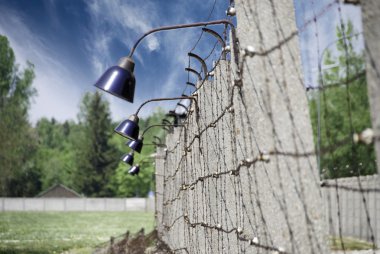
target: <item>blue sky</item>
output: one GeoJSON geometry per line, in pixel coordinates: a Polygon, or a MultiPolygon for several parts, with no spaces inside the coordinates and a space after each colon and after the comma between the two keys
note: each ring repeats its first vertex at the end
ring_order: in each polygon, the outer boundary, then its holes
{"type": "MultiPolygon", "coordinates": [[[[343,1],[329,0],[320,0],[316,1],[312,0],[295,0],[296,20],[299,31],[301,53],[301,57],[303,65],[304,77],[305,86],[316,87],[318,86],[318,62],[324,57],[327,50],[331,51],[334,56],[337,51],[334,43],[338,39],[336,35],[336,27],[341,25],[342,21],[345,25],[349,19],[353,24],[356,32],[362,32],[361,10],[360,6],[356,6],[348,4],[342,4],[343,1]],[[314,20],[315,16],[317,17],[315,23],[314,20]]],[[[352,43],[357,51],[362,50],[364,46],[363,37],[359,36],[357,39],[353,39],[352,43]]],[[[328,69],[328,65],[326,68],[322,63],[322,70],[328,69]]]]}
{"type": "MultiPolygon", "coordinates": [[[[86,91],[95,91],[93,84],[106,68],[116,63],[120,57],[128,54],[131,46],[138,36],[152,28],[171,24],[195,22],[226,18],[225,11],[230,1],[225,0],[168,0],[162,1],[146,0],[142,1],[132,0],[7,0],[0,0],[0,33],[7,36],[16,54],[17,61],[22,67],[28,59],[35,64],[36,78],[34,85],[38,91],[30,112],[30,119],[34,123],[41,117],[54,117],[58,120],[76,119],[81,98],[86,91]]],[[[132,113],[145,100],[158,97],[175,96],[181,95],[188,77],[184,69],[188,63],[187,54],[197,41],[201,33],[200,28],[158,33],[147,38],[137,50],[134,57],[136,62],[135,73],[137,79],[135,100],[133,104],[105,94],[110,103],[112,115],[115,120],[120,120],[132,113]]],[[[316,26],[311,24],[300,34],[301,40],[302,58],[304,65],[306,83],[316,84],[317,42],[314,35],[316,26]]],[[[321,50],[335,38],[335,27],[338,22],[337,4],[320,17],[317,22],[319,33],[319,46],[321,50]]],[[[299,27],[332,0],[313,1],[300,1],[296,0],[297,23],[299,27]]],[[[203,57],[207,56],[216,41],[208,35],[203,35],[194,52],[203,57]]],[[[343,17],[352,19],[357,30],[361,30],[360,8],[349,6],[342,9],[343,17]]],[[[174,107],[174,101],[169,103],[151,104],[142,111],[141,115],[148,115],[155,106],[174,107]]],[[[218,56],[218,48],[208,60],[209,66],[218,56]]],[[[211,28],[221,32],[221,26],[211,28]]],[[[199,70],[195,62],[191,64],[199,70]]]]}

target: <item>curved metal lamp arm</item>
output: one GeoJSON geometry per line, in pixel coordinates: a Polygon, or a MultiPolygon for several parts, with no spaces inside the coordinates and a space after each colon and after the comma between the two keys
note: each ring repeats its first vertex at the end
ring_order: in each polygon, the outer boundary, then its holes
{"type": "Polygon", "coordinates": [[[186,84],[192,86],[196,88],[196,85],[195,84],[190,82],[186,82],[186,84]]]}
{"type": "Polygon", "coordinates": [[[185,105],[184,105],[180,103],[177,103],[177,105],[185,109],[187,113],[188,109],[185,105]]]}
{"type": "Polygon", "coordinates": [[[152,137],[155,139],[157,139],[161,144],[162,140],[157,136],[152,137]]]}
{"type": "Polygon", "coordinates": [[[153,143],[151,144],[159,147],[167,147],[166,144],[162,143],[151,142],[153,143]]]}
{"type": "Polygon", "coordinates": [[[222,49],[222,53],[221,60],[225,60],[226,58],[226,52],[225,50],[226,44],[222,37],[216,32],[213,30],[206,28],[202,28],[203,31],[210,34],[216,38],[221,45],[222,49]]]}
{"type": "Polygon", "coordinates": [[[191,68],[185,68],[186,71],[191,72],[197,75],[199,81],[203,80],[202,79],[202,75],[201,77],[200,73],[195,70],[191,68]]]}
{"type": "Polygon", "coordinates": [[[142,35],[135,43],[130,52],[129,57],[132,57],[138,45],[144,38],[150,34],[157,32],[166,30],[170,30],[186,28],[203,26],[212,25],[223,24],[230,25],[231,29],[234,30],[234,26],[232,22],[228,20],[214,20],[216,21],[202,22],[186,24],[181,24],[169,26],[165,26],[151,30],[142,35]]]}
{"type": "Polygon", "coordinates": [[[161,123],[164,124],[172,124],[172,122],[168,121],[170,120],[164,119],[163,119],[161,123]]]}
{"type": "MultiPolygon", "coordinates": [[[[169,111],[169,113],[165,115],[167,116],[174,117],[175,121],[178,121],[179,118],[184,118],[183,116],[175,113],[175,110],[171,111],[169,111]]],[[[176,124],[174,123],[173,123],[174,125],[176,124]]]]}
{"type": "MultiPolygon", "coordinates": [[[[147,163],[152,162],[148,160],[152,160],[149,158],[142,158],[144,159],[140,159],[135,165],[139,165],[139,167],[141,163],[146,163],[149,162],[147,163]]],[[[149,145],[154,145],[152,144],[146,144],[149,145]]]]}
{"type": "Polygon", "coordinates": [[[206,78],[208,74],[207,66],[204,60],[199,56],[198,55],[191,52],[189,52],[188,55],[190,57],[192,57],[196,59],[201,63],[202,69],[204,73],[205,77],[206,78]]]}
{"type": "MultiPolygon", "coordinates": [[[[175,126],[171,124],[172,125],[164,124],[159,124],[155,125],[152,125],[146,128],[141,135],[142,138],[146,132],[152,128],[157,127],[164,127],[169,126],[167,127],[171,127],[175,126]]],[[[184,127],[184,125],[177,125],[176,128],[177,126],[180,127],[184,127]]]]}
{"type": "Polygon", "coordinates": [[[171,131],[170,127],[163,127],[163,129],[169,132],[171,131]]]}
{"type": "Polygon", "coordinates": [[[158,101],[176,100],[183,99],[190,99],[195,100],[195,98],[190,96],[183,96],[179,97],[163,98],[157,98],[148,100],[142,103],[139,107],[134,115],[138,115],[138,114],[142,107],[148,103],[158,101]]]}

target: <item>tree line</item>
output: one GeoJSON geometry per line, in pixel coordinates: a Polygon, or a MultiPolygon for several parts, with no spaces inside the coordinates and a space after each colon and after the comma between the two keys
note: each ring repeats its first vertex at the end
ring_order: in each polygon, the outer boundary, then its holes
{"type": "MultiPolygon", "coordinates": [[[[153,160],[154,146],[145,146],[141,154],[135,154],[135,161],[140,162],[141,170],[139,176],[133,177],[128,174],[129,167],[120,160],[121,155],[129,151],[125,144],[126,140],[120,136],[113,133],[113,128],[118,124],[112,121],[108,102],[102,96],[99,92],[85,94],[81,102],[77,121],[72,120],[61,123],[53,119],[41,118],[34,126],[29,122],[28,115],[31,101],[37,93],[32,84],[35,76],[33,63],[28,62],[25,68],[21,70],[16,63],[15,55],[6,37],[0,35],[0,174],[0,196],[17,197],[32,197],[55,184],[60,183],[86,196],[92,197],[137,196],[146,196],[149,191],[153,189],[153,160]]],[[[163,110],[159,109],[147,118],[139,120],[141,130],[152,124],[159,124],[164,115],[163,110]]],[[[151,143],[154,132],[149,132],[145,135],[144,143],[151,143]]],[[[161,129],[156,135],[163,137],[165,134],[161,129]]]]}

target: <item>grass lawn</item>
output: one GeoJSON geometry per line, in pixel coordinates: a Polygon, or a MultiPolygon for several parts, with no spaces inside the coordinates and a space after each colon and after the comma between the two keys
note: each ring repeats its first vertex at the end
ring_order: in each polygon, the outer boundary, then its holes
{"type": "Polygon", "coordinates": [[[330,244],[331,250],[342,250],[342,240],[344,245],[345,250],[366,250],[371,249],[373,248],[373,244],[365,241],[353,238],[348,237],[344,237],[341,239],[338,237],[330,237],[330,244]]]}
{"type": "Polygon", "coordinates": [[[109,240],[111,236],[117,236],[122,234],[129,230],[132,234],[145,227],[145,232],[150,232],[154,226],[154,218],[153,213],[139,212],[0,212],[0,254],[7,253],[26,253],[30,254],[45,253],[60,253],[70,249],[69,253],[91,253],[93,247],[109,240]]]}

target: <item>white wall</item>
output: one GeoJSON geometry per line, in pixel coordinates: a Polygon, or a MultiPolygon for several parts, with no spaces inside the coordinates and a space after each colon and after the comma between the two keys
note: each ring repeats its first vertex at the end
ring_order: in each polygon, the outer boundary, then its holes
{"type": "Polygon", "coordinates": [[[154,211],[154,198],[0,198],[0,211],[154,211]]]}
{"type": "Polygon", "coordinates": [[[330,235],[338,236],[340,230],[343,236],[357,238],[372,242],[371,236],[374,235],[376,245],[380,247],[380,204],[379,179],[378,175],[372,175],[370,176],[354,177],[342,178],[335,180],[329,180],[325,181],[325,186],[323,192],[326,205],[327,218],[329,222],[329,227],[330,235]]]}

